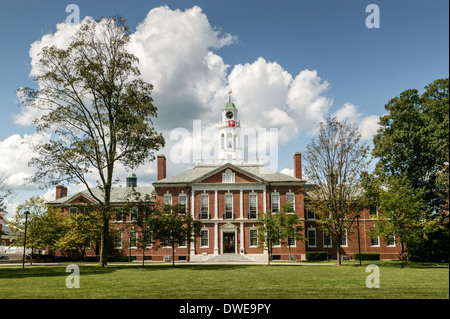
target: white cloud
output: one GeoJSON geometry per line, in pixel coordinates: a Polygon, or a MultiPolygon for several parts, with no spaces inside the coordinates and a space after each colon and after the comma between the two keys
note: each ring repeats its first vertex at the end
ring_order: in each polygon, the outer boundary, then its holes
{"type": "MultiPolygon", "coordinates": [[[[168,171],[170,175],[183,170],[194,163],[200,148],[192,139],[194,120],[201,120],[203,130],[213,127],[220,120],[220,112],[227,99],[227,90],[233,89],[232,99],[238,109],[242,128],[278,128],[278,143],[282,146],[304,134],[311,135],[315,133],[319,122],[323,121],[331,109],[334,100],[326,95],[330,86],[328,82],[321,78],[316,70],[305,69],[295,75],[290,73],[276,62],[268,61],[261,57],[252,62],[230,66],[214,50],[236,43],[237,36],[222,32],[210,24],[204,12],[198,6],[185,10],[172,10],[165,6],[151,10],[133,33],[128,49],[139,58],[139,67],[142,79],[154,85],[153,98],[158,110],[158,117],[154,122],[157,130],[163,133],[166,139],[166,147],[161,151],[168,159],[168,171]],[[191,163],[171,163],[169,156],[173,146],[179,141],[169,139],[171,131],[177,128],[185,128],[192,135],[186,141],[190,146],[190,155],[191,163]]],[[[0,143],[0,150],[4,155],[0,160],[1,165],[7,165],[10,173],[8,183],[17,186],[22,179],[33,174],[33,169],[26,166],[32,152],[26,148],[14,150],[12,144],[39,137],[14,135],[0,143]]],[[[46,35],[32,44],[29,52],[31,59],[31,75],[37,75],[38,52],[45,46],[56,45],[60,47],[66,47],[78,26],[62,24],[57,24],[55,33],[46,35]]],[[[349,118],[359,124],[365,139],[371,138],[377,127],[377,116],[368,116],[362,119],[355,106],[347,102],[342,108],[335,112],[336,116],[349,118]]],[[[149,186],[156,177],[156,163],[151,163],[134,170],[138,176],[138,186],[149,186]]],[[[24,107],[14,118],[15,124],[30,125],[33,118],[42,113],[24,107]]],[[[120,177],[123,185],[128,171],[125,167],[117,166],[115,175],[120,177]]]]}
{"type": "Polygon", "coordinates": [[[346,102],[342,107],[332,114],[332,117],[334,117],[339,121],[347,121],[356,125],[357,125],[359,130],[361,134],[361,140],[372,140],[379,127],[378,120],[379,122],[379,116],[371,115],[364,117],[357,111],[357,107],[350,102],[346,102]]]}

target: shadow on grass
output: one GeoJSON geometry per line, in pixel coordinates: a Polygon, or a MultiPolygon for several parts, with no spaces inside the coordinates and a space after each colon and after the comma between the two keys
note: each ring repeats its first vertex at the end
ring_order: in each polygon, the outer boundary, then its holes
{"type": "MultiPolygon", "coordinates": [[[[449,268],[449,263],[420,262],[413,262],[409,261],[407,265],[406,262],[403,262],[403,268],[419,268],[428,269],[445,268],[449,268]]],[[[399,260],[388,260],[390,261],[382,260],[384,261],[376,260],[363,260],[361,263],[361,267],[365,267],[370,264],[374,264],[383,267],[402,268],[402,262],[399,260]]],[[[359,260],[353,261],[346,261],[341,264],[344,266],[359,267],[359,260]]]]}
{"type": "MultiPolygon", "coordinates": [[[[84,263],[73,263],[80,267],[80,272],[83,276],[98,275],[102,275],[123,270],[148,271],[182,271],[186,270],[199,271],[203,271],[207,270],[212,271],[216,271],[246,269],[251,267],[260,266],[258,265],[178,265],[172,266],[171,264],[145,265],[144,267],[135,265],[108,265],[104,267],[97,265],[87,265],[84,263]]],[[[73,271],[66,272],[67,263],[63,265],[41,266],[28,266],[23,269],[21,268],[16,268],[0,267],[0,280],[14,279],[30,277],[66,277],[73,271]]]]}

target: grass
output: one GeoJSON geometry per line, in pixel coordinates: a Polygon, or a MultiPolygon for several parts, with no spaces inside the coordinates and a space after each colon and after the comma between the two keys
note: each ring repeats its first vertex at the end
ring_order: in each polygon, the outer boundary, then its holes
{"type": "Polygon", "coordinates": [[[108,265],[105,269],[93,264],[78,264],[80,269],[80,289],[67,289],[66,284],[66,277],[71,274],[65,272],[66,265],[17,268],[0,266],[0,299],[31,299],[35,298],[46,299],[113,299],[152,299],[329,299],[449,299],[449,273],[448,264],[437,266],[433,264],[421,263],[401,268],[398,262],[363,262],[363,266],[359,268],[359,262],[346,262],[340,267],[332,265],[273,265],[269,267],[264,265],[200,265],[178,264],[174,267],[168,264],[155,264],[147,265],[143,268],[139,265],[122,264],[108,265]],[[375,263],[379,265],[380,273],[380,288],[367,288],[365,283],[368,275],[365,270],[368,263],[375,263]]]}

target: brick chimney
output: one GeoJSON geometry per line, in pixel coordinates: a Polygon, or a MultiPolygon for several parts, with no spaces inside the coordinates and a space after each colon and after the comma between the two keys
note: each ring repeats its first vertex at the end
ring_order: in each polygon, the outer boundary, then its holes
{"type": "Polygon", "coordinates": [[[297,152],[296,152],[293,157],[293,161],[294,177],[301,179],[302,179],[302,162],[301,153],[297,152]]]}
{"type": "Polygon", "coordinates": [[[56,200],[67,196],[67,187],[65,187],[62,185],[57,185],[56,188],[56,200]]]}
{"type": "Polygon", "coordinates": [[[164,155],[158,155],[157,158],[157,179],[158,181],[162,179],[166,178],[166,159],[164,155]]]}

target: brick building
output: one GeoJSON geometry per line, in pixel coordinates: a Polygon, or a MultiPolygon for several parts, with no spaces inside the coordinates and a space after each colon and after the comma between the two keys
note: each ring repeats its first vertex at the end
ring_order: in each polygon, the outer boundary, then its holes
{"type": "MultiPolygon", "coordinates": [[[[305,206],[305,193],[309,188],[302,176],[302,158],[300,153],[293,154],[293,177],[269,169],[261,163],[252,163],[244,162],[243,150],[240,144],[241,138],[241,131],[237,108],[230,100],[222,110],[222,116],[219,129],[220,135],[220,142],[217,159],[213,162],[198,162],[194,168],[173,176],[167,176],[166,156],[162,155],[157,156],[157,181],[153,183],[153,187],[137,187],[137,177],[133,174],[128,175],[126,187],[113,188],[112,203],[118,205],[124,204],[126,195],[132,188],[143,194],[154,194],[155,202],[174,205],[183,204],[191,215],[202,223],[201,235],[190,247],[184,246],[177,247],[175,256],[176,260],[185,260],[189,252],[191,261],[218,260],[219,256],[231,255],[256,261],[267,261],[267,250],[257,246],[257,216],[259,212],[270,210],[280,210],[283,205],[290,203],[299,218],[306,241],[291,240],[290,253],[287,245],[280,245],[273,247],[273,259],[287,260],[289,256],[297,260],[304,260],[307,251],[326,251],[334,259],[337,255],[335,241],[324,234],[317,224],[314,209],[305,206]]],[[[361,252],[378,252],[381,259],[399,259],[400,246],[393,238],[386,239],[371,236],[371,231],[376,223],[373,218],[376,213],[376,208],[361,211],[359,220],[361,252]]],[[[116,240],[115,249],[117,254],[131,256],[135,259],[142,259],[142,254],[136,247],[136,237],[141,235],[133,225],[133,211],[125,213],[125,218],[114,222],[117,228],[121,230],[120,235],[116,240]]],[[[69,206],[92,200],[86,190],[68,197],[66,188],[59,186],[56,193],[56,200],[49,204],[75,211],[69,206]]],[[[350,258],[359,251],[356,231],[342,239],[341,253],[350,258]]],[[[150,247],[145,252],[146,259],[163,260],[171,255],[171,247],[163,247],[154,251],[150,247]]],[[[93,249],[87,254],[98,255],[98,250],[93,249]]]]}

